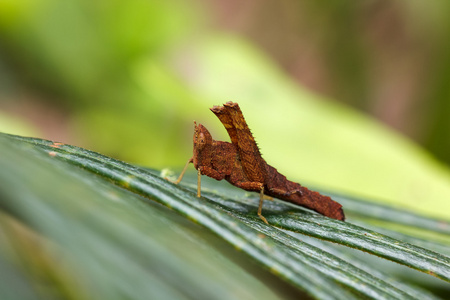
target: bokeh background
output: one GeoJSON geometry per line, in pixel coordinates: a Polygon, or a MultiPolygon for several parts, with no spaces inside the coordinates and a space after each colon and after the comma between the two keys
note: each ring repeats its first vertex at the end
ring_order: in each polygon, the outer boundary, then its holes
{"type": "Polygon", "coordinates": [[[55,140],[87,148],[130,162],[156,168],[181,167],[191,155],[193,120],[203,123],[217,139],[227,139],[226,132],[207,108],[232,100],[239,103],[267,161],[292,178],[310,184],[400,205],[435,216],[450,218],[450,178],[448,168],[450,161],[450,56],[449,22],[450,4],[444,1],[338,1],[288,0],[276,1],[132,0],[128,1],[108,0],[0,0],[0,131],[55,140]]]}

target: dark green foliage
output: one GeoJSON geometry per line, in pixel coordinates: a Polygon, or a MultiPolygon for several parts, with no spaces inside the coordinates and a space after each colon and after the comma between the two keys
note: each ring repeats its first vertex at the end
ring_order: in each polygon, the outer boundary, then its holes
{"type": "Polygon", "coordinates": [[[264,214],[272,226],[267,226],[256,215],[258,195],[246,193],[223,182],[204,180],[202,199],[196,197],[194,177],[188,178],[183,186],[177,186],[162,178],[154,171],[138,167],[73,146],[57,144],[45,140],[2,135],[0,139],[0,201],[1,247],[0,264],[9,266],[8,281],[15,285],[2,283],[0,296],[11,297],[13,291],[23,284],[24,299],[35,299],[36,295],[48,297],[82,299],[88,298],[117,299],[131,298],[186,299],[263,299],[296,298],[296,289],[289,290],[280,279],[316,299],[348,299],[365,297],[375,299],[436,299],[431,289],[449,290],[450,260],[448,256],[449,222],[434,220],[372,203],[339,196],[349,216],[348,222],[339,222],[278,201],[264,203],[264,214]],[[395,223],[397,217],[404,226],[435,232],[428,241],[384,228],[386,224],[395,223]],[[352,221],[377,222],[386,235],[370,229],[372,225],[354,225],[352,221]],[[359,252],[337,244],[359,249],[371,254],[360,257],[359,252]],[[25,249],[25,245],[41,245],[36,252],[25,249]],[[397,262],[384,269],[386,262],[376,256],[397,262]],[[256,261],[262,269],[252,270],[250,261],[256,261]],[[241,251],[234,250],[220,240],[224,240],[241,251]],[[423,289],[410,283],[420,281],[423,289]],[[403,273],[402,279],[396,278],[395,273],[403,273]],[[263,268],[275,275],[264,274],[263,268]],[[325,243],[318,240],[331,241],[336,244],[325,243]],[[17,251],[8,251],[9,245],[17,251]],[[421,274],[412,268],[431,275],[421,274]],[[255,278],[262,280],[262,286],[255,278]]]}

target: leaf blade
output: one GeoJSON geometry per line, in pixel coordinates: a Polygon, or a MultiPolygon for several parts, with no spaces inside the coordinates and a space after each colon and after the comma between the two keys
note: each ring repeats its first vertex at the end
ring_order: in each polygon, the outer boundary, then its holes
{"type": "MultiPolygon", "coordinates": [[[[96,174],[113,181],[118,185],[138,193],[150,196],[164,204],[197,221],[239,247],[247,244],[238,239],[232,240],[230,236],[236,238],[238,231],[227,232],[223,230],[223,225],[237,227],[234,219],[219,210],[225,210],[229,214],[239,215],[233,209],[245,214],[243,218],[247,223],[254,218],[253,206],[235,202],[229,199],[220,199],[214,194],[206,192],[207,198],[213,201],[212,206],[207,202],[200,202],[193,192],[187,194],[183,188],[175,187],[169,182],[153,175],[144,169],[129,165],[77,147],[60,145],[55,149],[53,144],[48,141],[32,140],[35,144],[48,154],[52,151],[57,153],[56,157],[89,170],[96,174]],[[172,200],[179,196],[182,204],[172,200]],[[204,217],[205,212],[211,219],[204,217]],[[219,221],[219,225],[213,223],[219,221]]],[[[327,224],[328,219],[309,213],[291,213],[286,215],[290,216],[284,220],[280,213],[284,213],[284,217],[289,210],[289,206],[277,204],[277,209],[267,209],[265,215],[271,223],[290,230],[301,231],[309,235],[316,236],[358,248],[358,238],[351,243],[346,242],[346,234],[356,232],[361,236],[369,231],[342,222],[327,225],[335,233],[334,237],[327,235],[325,231],[314,225],[316,223],[327,224]],[[336,232],[340,232],[341,238],[336,236],[336,232]],[[296,225],[288,224],[295,221],[296,225]],[[345,226],[341,228],[335,225],[345,226]]],[[[405,243],[400,242],[401,248],[410,258],[402,261],[392,249],[387,254],[382,252],[390,249],[385,247],[388,241],[398,243],[399,241],[383,237],[384,244],[373,248],[359,247],[389,259],[394,260],[423,271],[430,268],[439,271],[435,274],[441,278],[446,279],[448,268],[447,258],[443,256],[438,256],[438,264],[431,264],[427,259],[436,254],[428,251],[420,252],[424,249],[411,247],[405,243]],[[411,262],[411,257],[416,258],[422,255],[423,259],[418,263],[411,262]]],[[[262,252],[252,247],[261,242],[254,234],[243,239],[255,243],[251,248],[242,249],[254,257],[258,257],[262,252]]],[[[385,284],[384,288],[397,297],[408,298],[406,294],[398,294],[385,284]]],[[[301,286],[306,283],[287,275],[288,279],[301,286]]],[[[367,293],[373,297],[378,298],[373,288],[367,293]]],[[[270,269],[270,263],[258,259],[270,269]]],[[[357,285],[355,290],[361,293],[366,293],[361,289],[357,285]]],[[[282,271],[288,275],[291,270],[287,268],[282,271]]],[[[319,291],[308,291],[314,295],[318,295],[319,291]]],[[[244,237],[247,232],[245,230],[239,234],[244,237]]],[[[281,257],[286,254],[281,251],[277,254],[281,257]]],[[[368,232],[376,236],[375,232],[368,232]]],[[[263,247],[271,248],[267,244],[263,247]]],[[[273,259],[272,263],[279,262],[273,259]]],[[[241,224],[236,228],[240,228],[241,224]]]]}

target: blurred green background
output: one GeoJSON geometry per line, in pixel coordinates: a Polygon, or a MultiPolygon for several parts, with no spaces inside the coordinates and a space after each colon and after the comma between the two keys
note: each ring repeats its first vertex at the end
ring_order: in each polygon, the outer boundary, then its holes
{"type": "Polygon", "coordinates": [[[180,168],[191,155],[193,119],[205,125],[216,139],[227,140],[226,131],[208,108],[231,100],[239,103],[267,161],[289,177],[304,183],[400,205],[428,215],[450,218],[450,177],[448,167],[450,159],[450,47],[448,19],[450,4],[443,1],[293,1],[223,1],[71,0],[0,0],[0,131],[55,140],[83,147],[130,162],[156,168],[180,168]]]}

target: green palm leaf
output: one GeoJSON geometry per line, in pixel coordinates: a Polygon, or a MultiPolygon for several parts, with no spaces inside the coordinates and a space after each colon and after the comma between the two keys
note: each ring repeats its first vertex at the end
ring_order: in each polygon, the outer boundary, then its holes
{"type": "MultiPolygon", "coordinates": [[[[379,211],[370,218],[382,216],[384,221],[395,222],[386,216],[389,210],[393,216],[409,216],[400,223],[430,230],[429,224],[440,224],[440,230],[434,230],[436,234],[447,233],[449,222],[434,220],[378,205],[345,198],[344,208],[349,207],[350,217],[348,222],[335,221],[277,201],[265,203],[264,212],[271,226],[262,223],[256,215],[257,197],[220,182],[205,180],[202,198],[196,198],[193,176],[182,186],[177,186],[162,178],[154,171],[134,166],[73,146],[56,144],[43,140],[4,135],[0,144],[4,154],[0,160],[2,191],[9,191],[2,202],[2,215],[22,224],[40,238],[57,245],[58,251],[77,263],[77,270],[91,272],[96,256],[103,259],[95,264],[97,274],[94,286],[100,285],[99,295],[114,298],[115,292],[109,291],[108,286],[113,283],[117,289],[140,282],[147,282],[149,287],[141,287],[121,292],[135,296],[156,293],[164,298],[211,298],[250,297],[229,294],[242,284],[244,279],[222,280],[234,274],[221,265],[216,266],[224,271],[220,276],[210,270],[197,268],[198,260],[193,262],[182,258],[189,248],[179,236],[169,241],[152,231],[152,235],[146,235],[142,228],[154,227],[153,222],[159,221],[184,232],[190,226],[181,215],[201,225],[195,228],[195,232],[212,232],[250,257],[261,266],[293,286],[318,299],[351,299],[363,296],[375,299],[436,299],[432,294],[391,276],[360,258],[345,248],[311,240],[305,243],[306,235],[365,251],[434,276],[444,281],[450,281],[450,259],[442,254],[351,223],[353,218],[368,218],[359,212],[379,211]],[[113,268],[124,282],[111,282],[107,272],[113,268]],[[138,260],[145,263],[152,261],[157,268],[137,267],[138,260]],[[161,277],[160,269],[166,269],[170,276],[161,277]],[[70,236],[58,231],[73,230],[70,236]],[[223,290],[219,296],[214,291],[223,290]],[[102,257],[105,253],[115,255],[102,257]],[[179,251],[168,251],[173,247],[179,251]]],[[[74,298],[81,298],[72,290],[73,272],[58,268],[58,272],[66,272],[68,277],[60,283],[59,293],[74,294],[74,298]]],[[[269,299],[268,293],[258,296],[258,285],[250,275],[245,284],[255,298],[262,297],[269,299]]],[[[90,285],[85,282],[79,283],[86,296],[92,293],[90,285]]],[[[438,241],[426,241],[438,249],[445,249],[446,245],[438,241]]],[[[207,241],[207,253],[215,248],[207,241]]],[[[421,241],[416,238],[410,237],[410,241],[421,241]]],[[[54,274],[53,266],[47,273],[54,274]]],[[[401,238],[409,235],[397,233],[401,238]]]]}

